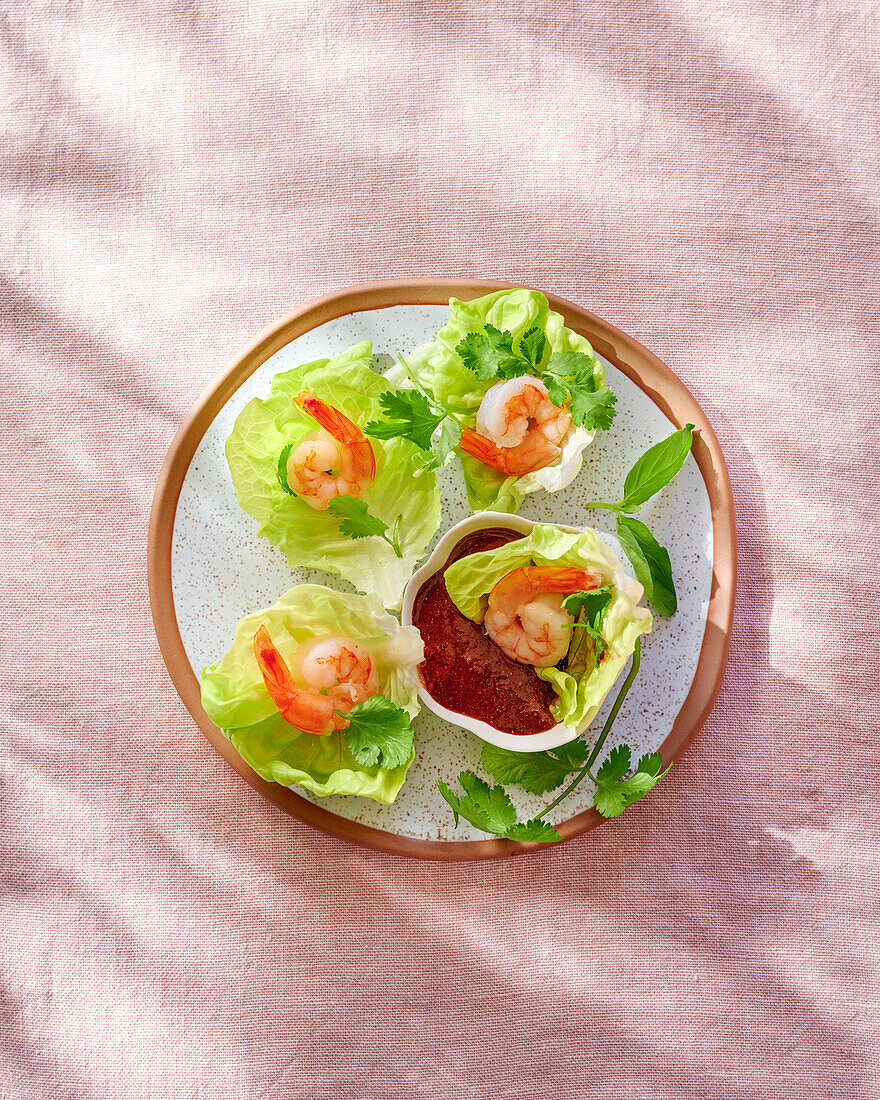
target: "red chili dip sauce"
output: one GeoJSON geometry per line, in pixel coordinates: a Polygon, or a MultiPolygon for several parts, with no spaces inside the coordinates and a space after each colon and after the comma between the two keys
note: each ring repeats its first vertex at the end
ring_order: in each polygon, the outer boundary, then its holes
{"type": "Polygon", "coordinates": [[[505,528],[492,528],[468,534],[457,544],[445,565],[422,585],[414,601],[412,618],[424,641],[425,658],[419,669],[423,684],[434,699],[449,710],[483,721],[500,731],[524,735],[546,731],[558,723],[549,708],[557,698],[551,685],[537,677],[534,667],[514,661],[490,640],[482,627],[464,616],[449,597],[444,580],[445,571],[452,563],[470,554],[493,549],[523,537],[520,533],[505,528]]]}

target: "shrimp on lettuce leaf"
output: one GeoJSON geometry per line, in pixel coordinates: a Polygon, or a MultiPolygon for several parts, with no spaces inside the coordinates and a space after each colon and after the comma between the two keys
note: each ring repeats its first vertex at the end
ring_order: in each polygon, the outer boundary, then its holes
{"type": "MultiPolygon", "coordinates": [[[[551,310],[545,296],[535,290],[502,290],[468,302],[450,300],[450,321],[439,330],[436,340],[413,351],[406,360],[411,382],[422,388],[460,428],[459,447],[470,505],[475,510],[516,511],[527,494],[540,490],[557,491],[571,483],[581,469],[582,453],[599,429],[609,428],[614,416],[615,395],[606,385],[603,365],[586,339],[565,326],[562,315],[551,310]]],[[[389,376],[406,386],[401,368],[394,368],[389,376]]]]}
{"type": "Polygon", "coordinates": [[[374,595],[344,594],[319,585],[304,584],[292,587],[274,606],[248,614],[237,627],[232,645],[223,658],[202,670],[201,699],[205,712],[230,740],[247,764],[265,779],[287,786],[297,785],[317,795],[356,794],[388,804],[394,801],[414,756],[412,719],[419,712],[417,667],[423,658],[423,644],[417,628],[401,626],[374,595]]]}
{"type": "Polygon", "coordinates": [[[371,344],[367,340],[330,359],[318,360],[274,376],[268,397],[250,400],[237,418],[226,444],[226,455],[240,507],[260,521],[259,534],[279,546],[292,567],[309,567],[341,575],[359,590],[376,593],[387,608],[399,607],[403,588],[438,526],[441,502],[434,473],[424,468],[419,449],[409,439],[368,439],[360,429],[381,415],[380,396],[389,389],[387,381],[371,369],[371,344]],[[354,511],[354,521],[339,517],[354,511]]]}
{"type": "Polygon", "coordinates": [[[616,554],[592,528],[580,531],[537,523],[528,535],[495,549],[467,555],[450,565],[444,574],[448,594],[462,614],[485,627],[490,637],[513,659],[533,666],[538,677],[550,683],[558,695],[551,709],[557,721],[582,732],[591,722],[631,656],[638,637],[652,629],[651,611],[638,605],[645,589],[625,573],[616,554]]]}

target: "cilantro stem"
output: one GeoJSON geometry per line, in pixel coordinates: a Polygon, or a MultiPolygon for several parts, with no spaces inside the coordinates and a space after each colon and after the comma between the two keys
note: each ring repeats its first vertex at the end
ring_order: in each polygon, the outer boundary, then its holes
{"type": "Polygon", "coordinates": [[[593,749],[586,763],[560,795],[542,810],[539,816],[543,817],[565,799],[580,783],[588,775],[594,779],[590,770],[598,756],[610,732],[612,726],[618,714],[638,672],[640,664],[640,655],[641,635],[636,640],[633,652],[632,664],[629,674],[624,682],[593,749]]]}

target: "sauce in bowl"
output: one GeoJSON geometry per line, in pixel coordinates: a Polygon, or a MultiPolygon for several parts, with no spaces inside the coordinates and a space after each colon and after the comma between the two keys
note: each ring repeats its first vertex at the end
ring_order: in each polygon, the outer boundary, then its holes
{"type": "Polygon", "coordinates": [[[519,532],[504,528],[489,528],[467,535],[456,545],[444,566],[425,581],[413,601],[412,620],[421,633],[425,648],[425,658],[419,669],[424,687],[437,702],[449,710],[482,721],[503,732],[522,735],[544,732],[558,724],[550,710],[557,697],[550,684],[540,679],[533,667],[512,660],[489,639],[482,626],[465,617],[451,600],[446,589],[444,574],[449,565],[467,555],[496,548],[523,537],[519,532]]]}

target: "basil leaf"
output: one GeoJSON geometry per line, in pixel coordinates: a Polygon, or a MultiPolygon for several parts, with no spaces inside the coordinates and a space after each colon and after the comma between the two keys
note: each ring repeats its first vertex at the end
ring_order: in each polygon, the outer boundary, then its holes
{"type": "Polygon", "coordinates": [[[627,474],[624,485],[624,498],[620,506],[622,511],[636,511],[641,505],[667,485],[681,468],[691,448],[694,424],[687,425],[650,448],[639,458],[627,474]]]}
{"type": "Polygon", "coordinates": [[[670,616],[677,610],[677,600],[668,551],[658,543],[647,526],[633,517],[617,515],[617,536],[623,549],[633,566],[637,579],[644,586],[647,598],[660,614],[670,616]]]}

